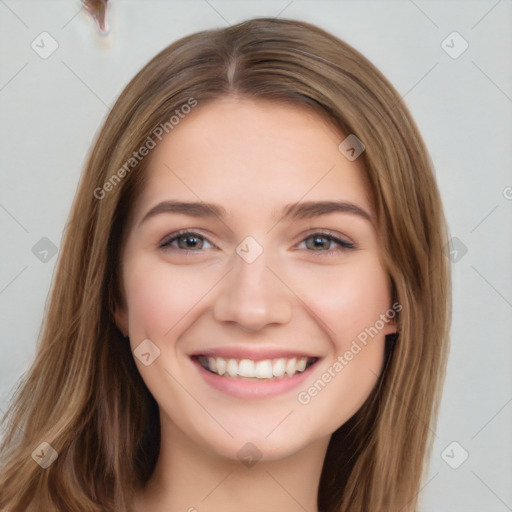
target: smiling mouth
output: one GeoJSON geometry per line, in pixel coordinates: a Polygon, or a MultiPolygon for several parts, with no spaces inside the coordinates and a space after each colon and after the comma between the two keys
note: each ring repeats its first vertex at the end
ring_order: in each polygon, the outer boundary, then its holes
{"type": "Polygon", "coordinates": [[[305,371],[318,361],[318,357],[303,357],[279,358],[260,360],[240,359],[217,357],[209,357],[201,355],[193,356],[203,368],[212,373],[220,376],[232,378],[240,378],[255,380],[270,380],[285,377],[292,377],[297,374],[305,371]]]}

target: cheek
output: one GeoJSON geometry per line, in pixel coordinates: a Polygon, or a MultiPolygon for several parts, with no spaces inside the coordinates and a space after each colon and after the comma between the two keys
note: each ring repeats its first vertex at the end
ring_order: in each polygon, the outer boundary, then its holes
{"type": "Polygon", "coordinates": [[[390,291],[387,276],[375,257],[369,255],[359,259],[351,266],[331,268],[322,277],[323,286],[314,288],[309,284],[309,295],[304,293],[305,300],[325,328],[326,334],[331,341],[331,352],[319,373],[318,378],[299,398],[300,403],[309,404],[319,416],[330,416],[325,428],[332,432],[345,422],[361,407],[375,385],[383,366],[386,330],[380,317],[391,307],[390,291]],[[334,403],[336,412],[332,414],[334,403]]]}
{"type": "Polygon", "coordinates": [[[302,295],[311,307],[317,317],[322,320],[328,334],[337,344],[337,349],[344,350],[344,346],[360,333],[374,325],[379,319],[381,314],[385,314],[392,304],[387,276],[375,257],[370,255],[360,258],[351,265],[326,268],[320,282],[320,286],[305,285],[302,295]]]}
{"type": "Polygon", "coordinates": [[[136,336],[160,339],[182,319],[190,309],[200,298],[207,288],[203,290],[198,289],[196,282],[177,272],[172,273],[168,265],[163,265],[153,260],[141,258],[137,261],[126,267],[126,288],[129,316],[130,331],[136,336]]]}

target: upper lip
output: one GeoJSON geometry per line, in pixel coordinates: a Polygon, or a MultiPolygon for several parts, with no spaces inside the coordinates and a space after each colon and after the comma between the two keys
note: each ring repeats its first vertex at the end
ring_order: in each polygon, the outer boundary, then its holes
{"type": "Polygon", "coordinates": [[[189,356],[221,357],[228,359],[241,359],[260,360],[282,358],[299,358],[304,357],[313,358],[317,358],[318,356],[298,350],[285,349],[274,347],[265,348],[261,347],[220,347],[216,348],[196,351],[189,356]]]}

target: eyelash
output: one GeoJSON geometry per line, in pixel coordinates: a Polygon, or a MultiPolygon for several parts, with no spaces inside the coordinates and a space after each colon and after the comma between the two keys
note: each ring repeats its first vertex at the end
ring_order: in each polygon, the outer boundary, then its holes
{"type": "MultiPolygon", "coordinates": [[[[317,236],[321,237],[338,244],[338,248],[334,249],[314,251],[308,251],[313,253],[317,252],[320,253],[319,256],[331,255],[335,253],[342,252],[346,250],[352,250],[358,247],[353,243],[342,240],[336,237],[328,231],[319,231],[311,234],[301,241],[302,242],[310,238],[317,236]]],[[[185,230],[181,230],[165,237],[159,246],[162,249],[170,248],[170,244],[179,238],[185,235],[191,235],[194,237],[208,241],[212,245],[214,245],[208,239],[196,232],[185,230]]],[[[202,252],[202,250],[189,250],[177,248],[172,248],[179,251],[187,253],[202,252]]]]}

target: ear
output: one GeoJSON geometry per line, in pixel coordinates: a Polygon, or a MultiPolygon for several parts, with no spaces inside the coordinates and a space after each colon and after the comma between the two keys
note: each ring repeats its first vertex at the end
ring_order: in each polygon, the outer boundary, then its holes
{"type": "Polygon", "coordinates": [[[397,323],[397,319],[398,313],[402,308],[400,304],[396,301],[390,306],[386,312],[385,316],[386,320],[385,324],[382,330],[385,335],[393,334],[397,333],[398,328],[397,323]]]}
{"type": "Polygon", "coordinates": [[[128,316],[125,308],[120,307],[116,305],[114,312],[114,318],[117,328],[122,332],[124,337],[128,337],[128,316]]]}
{"type": "Polygon", "coordinates": [[[384,329],[383,327],[382,331],[385,335],[392,334],[396,333],[397,331],[396,318],[392,318],[394,319],[389,319],[385,324],[384,329]]]}

